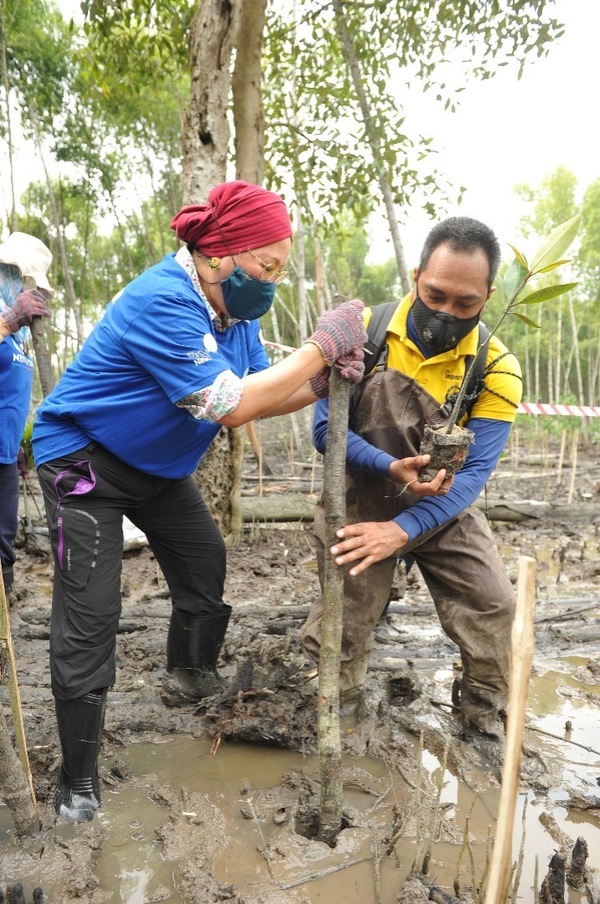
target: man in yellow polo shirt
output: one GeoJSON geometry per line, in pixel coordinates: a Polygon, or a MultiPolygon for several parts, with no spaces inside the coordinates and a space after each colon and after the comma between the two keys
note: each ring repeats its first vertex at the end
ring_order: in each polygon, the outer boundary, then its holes
{"type": "MultiPolygon", "coordinates": [[[[342,702],[359,699],[366,676],[371,635],[387,604],[398,558],[408,555],[417,563],[435,604],[444,631],[459,647],[462,659],[461,714],[463,735],[500,739],[503,734],[502,716],[507,701],[511,627],[514,611],[514,592],[485,516],[474,505],[504,449],[521,399],[522,383],[519,362],[494,335],[488,342],[482,389],[464,421],[476,436],[463,467],[435,496],[421,497],[408,490],[401,493],[399,460],[418,454],[425,425],[445,423],[448,415],[443,406],[456,394],[471,356],[477,354],[480,318],[490,295],[502,254],[496,236],[485,224],[467,217],[452,217],[434,226],[424,242],[411,294],[400,302],[386,330],[387,362],[366,377],[352,398],[347,451],[347,525],[338,531],[339,542],[328,551],[344,569],[344,621],[340,683],[342,702]]],[[[301,632],[302,641],[309,654],[318,660],[322,601],[315,601],[301,632]]],[[[316,404],[313,442],[319,451],[325,452],[328,409],[326,398],[316,404]]],[[[323,573],[325,527],[321,502],[317,507],[315,529],[320,577],[323,573]]]]}

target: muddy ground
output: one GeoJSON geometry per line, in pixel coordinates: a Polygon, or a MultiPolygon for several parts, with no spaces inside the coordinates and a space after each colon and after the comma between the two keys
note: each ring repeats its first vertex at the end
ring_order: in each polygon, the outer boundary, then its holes
{"type": "MultiPolygon", "coordinates": [[[[227,694],[198,708],[168,709],[159,698],[170,603],[164,582],[147,546],[126,551],[123,563],[123,610],[117,648],[117,680],[110,692],[101,762],[104,797],[122,794],[140,779],[126,759],[132,744],[187,738],[200,743],[217,758],[234,743],[254,744],[264,757],[278,747],[308,756],[317,752],[315,664],[306,658],[296,640],[299,627],[318,588],[309,522],[265,522],[253,514],[257,490],[250,461],[244,501],[246,522],[241,543],[230,550],[226,596],[234,611],[222,655],[222,670],[233,682],[227,694]]],[[[269,867],[253,884],[224,883],[215,864],[232,845],[231,826],[210,798],[210,786],[199,792],[163,779],[159,773],[144,776],[145,792],[165,813],[152,838],[172,877],[139,897],[123,898],[99,878],[97,864],[108,837],[101,821],[61,832],[52,808],[53,774],[59,758],[47,662],[52,571],[34,498],[30,495],[26,509],[31,529],[20,537],[16,599],[11,610],[11,623],[33,779],[42,825],[40,834],[21,843],[15,836],[5,807],[0,807],[0,886],[21,880],[28,896],[40,884],[50,902],[161,901],[279,904],[328,900],[374,902],[427,900],[430,892],[422,882],[407,882],[410,864],[398,865],[395,890],[382,892],[374,885],[373,897],[321,896],[284,880],[298,864],[299,850],[314,861],[314,810],[319,800],[318,781],[299,770],[253,796],[248,813],[239,799],[250,793],[241,780],[233,802],[252,823],[271,826],[259,848],[269,867]]],[[[416,842],[419,818],[414,801],[431,795],[431,779],[420,766],[418,743],[474,794],[498,792],[501,764],[461,740],[452,700],[453,681],[460,669],[457,647],[441,632],[431,600],[416,568],[407,575],[399,571],[397,593],[375,634],[364,703],[356,716],[343,718],[346,787],[363,788],[369,804],[360,815],[350,806],[334,854],[338,863],[356,856],[355,838],[378,835],[382,859],[393,853],[397,836],[416,842]],[[364,768],[365,755],[380,761],[404,783],[393,806],[380,810],[376,826],[369,818],[384,791],[364,768]]],[[[559,463],[559,449],[522,448],[507,455],[488,484],[488,505],[506,509],[493,525],[511,577],[516,581],[520,555],[537,559],[536,647],[533,673],[539,685],[549,671],[565,678],[552,683],[551,693],[582,707],[580,719],[596,719],[600,680],[600,447],[580,445],[574,481],[568,453],[559,463]]],[[[547,858],[540,863],[540,884],[551,855],[583,836],[590,847],[588,886],[566,901],[599,901],[600,734],[594,745],[575,716],[570,728],[542,722],[534,706],[527,716],[526,751],[522,766],[521,787],[535,802],[547,832],[547,858]],[[572,834],[562,832],[554,819],[557,805],[577,814],[572,834]]],[[[451,807],[440,806],[434,840],[451,844],[454,859],[463,839],[464,826],[457,824],[451,807]]],[[[264,495],[279,495],[311,489],[301,480],[286,482],[283,464],[278,475],[261,484],[264,495]]],[[[485,846],[485,839],[473,829],[472,844],[485,846]]],[[[0,690],[8,718],[6,682],[0,690]]],[[[472,900],[464,882],[460,900],[472,900]]],[[[534,903],[532,892],[524,892],[520,900],[534,903]]],[[[426,881],[437,885],[431,870],[426,881]]],[[[446,880],[445,894],[455,893],[446,880]]]]}

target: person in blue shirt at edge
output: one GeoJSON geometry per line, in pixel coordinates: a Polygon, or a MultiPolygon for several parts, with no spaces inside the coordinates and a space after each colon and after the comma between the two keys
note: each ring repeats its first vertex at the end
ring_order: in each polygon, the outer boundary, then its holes
{"type": "Polygon", "coordinates": [[[13,597],[15,553],[15,541],[18,529],[19,476],[28,476],[28,470],[21,442],[29,413],[34,370],[34,362],[31,352],[30,326],[34,317],[50,315],[45,300],[55,294],[46,277],[52,262],[52,253],[40,239],[26,233],[14,232],[0,245],[0,559],[4,588],[9,601],[13,597]]]}
{"type": "MultiPolygon", "coordinates": [[[[192,477],[201,459],[222,426],[237,427],[257,418],[288,413],[308,405],[327,392],[327,370],[334,364],[346,379],[356,382],[364,373],[362,301],[353,299],[319,316],[314,334],[288,358],[270,367],[257,320],[271,308],[277,284],[283,278],[292,243],[292,224],[281,196],[239,180],[214,186],[205,204],[185,206],[170,223],[183,246],[133,280],[113,301],[57,385],[39,407],[33,430],[33,449],[45,501],[55,567],[50,654],[50,670],[62,755],[55,796],[55,811],[71,821],[90,821],[100,804],[97,764],[108,689],[115,680],[115,641],[121,606],[120,583],[124,514],[144,532],[170,589],[172,608],[167,644],[167,675],[161,696],[170,706],[193,702],[220,691],[226,685],[216,666],[232,609],[223,602],[225,544],[192,477]]],[[[403,464],[404,480],[414,479],[424,459],[418,456],[403,464]]],[[[429,492],[438,492],[446,472],[441,471],[429,492]]]]}
{"type": "MultiPolygon", "coordinates": [[[[344,567],[344,613],[340,690],[342,707],[356,711],[364,691],[372,632],[386,607],[399,557],[416,562],[432,597],[444,631],[459,646],[462,662],[460,697],[462,736],[490,755],[502,756],[505,707],[507,702],[511,629],[514,612],[514,592],[485,516],[474,505],[504,449],[521,399],[522,383],[519,362],[494,335],[488,343],[483,389],[474,403],[466,425],[475,434],[465,464],[452,481],[445,481],[437,497],[417,498],[413,485],[402,493],[398,459],[418,452],[425,425],[448,422],[441,408],[457,391],[463,377],[467,357],[477,354],[480,318],[492,291],[502,253],[495,235],[487,225],[468,217],[451,217],[434,226],[424,242],[411,293],[399,303],[386,330],[387,363],[367,376],[353,392],[347,447],[347,524],[336,533],[339,540],[329,551],[337,564],[344,567]]],[[[301,630],[301,641],[312,659],[319,659],[322,600],[316,599],[301,630]]],[[[314,416],[314,446],[323,453],[326,445],[328,405],[326,400],[317,403],[314,416]]],[[[321,502],[314,518],[320,577],[323,573],[325,527],[321,502]]],[[[372,312],[364,310],[366,323],[372,312]]]]}

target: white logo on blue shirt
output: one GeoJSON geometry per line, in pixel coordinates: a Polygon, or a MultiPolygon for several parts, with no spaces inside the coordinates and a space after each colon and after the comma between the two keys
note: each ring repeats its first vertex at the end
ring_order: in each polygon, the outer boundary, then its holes
{"type": "Polygon", "coordinates": [[[210,360],[210,355],[205,351],[199,349],[199,350],[187,353],[187,357],[191,359],[196,366],[198,366],[210,360]]]}

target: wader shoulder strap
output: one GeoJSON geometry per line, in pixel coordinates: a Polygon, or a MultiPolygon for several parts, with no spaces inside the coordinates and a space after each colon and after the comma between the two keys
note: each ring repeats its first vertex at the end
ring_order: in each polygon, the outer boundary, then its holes
{"type": "Polygon", "coordinates": [[[367,328],[368,341],[364,347],[365,357],[365,376],[380,364],[384,364],[387,357],[387,350],[386,337],[387,327],[399,302],[393,301],[374,306],[372,310],[372,315],[367,328]]]}

